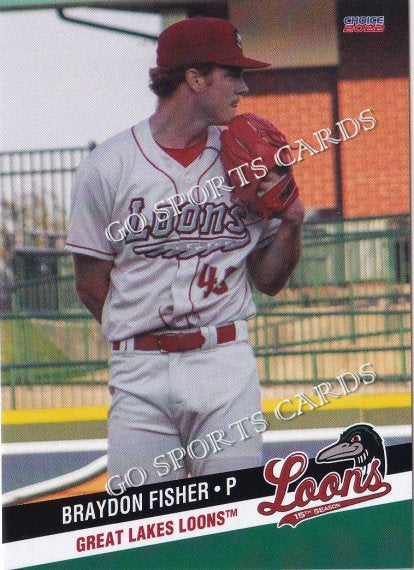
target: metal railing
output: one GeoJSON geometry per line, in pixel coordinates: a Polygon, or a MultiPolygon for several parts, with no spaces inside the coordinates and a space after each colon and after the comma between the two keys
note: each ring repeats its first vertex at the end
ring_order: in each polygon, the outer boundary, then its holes
{"type": "MultiPolygon", "coordinates": [[[[276,394],[308,385],[330,380],[347,371],[357,371],[362,364],[370,361],[380,381],[375,388],[387,391],[409,390],[411,342],[409,263],[409,227],[407,215],[363,220],[349,220],[333,223],[305,224],[303,258],[286,288],[274,299],[256,293],[257,315],[250,323],[250,337],[256,352],[259,372],[264,389],[272,389],[276,394]]],[[[75,294],[72,274],[60,277],[29,280],[18,284],[13,291],[13,313],[2,318],[3,342],[10,343],[11,351],[3,366],[3,403],[6,408],[51,407],[86,405],[101,405],[108,402],[107,389],[108,373],[106,363],[109,353],[108,346],[102,339],[99,326],[81,305],[75,294]]],[[[66,270],[70,269],[70,258],[65,258],[66,270]]]]}
{"type": "Polygon", "coordinates": [[[1,227],[8,244],[12,243],[16,246],[30,246],[58,248],[65,234],[69,207],[70,191],[73,175],[81,160],[94,146],[94,142],[85,147],[6,152],[0,152],[0,181],[2,210],[1,227]]]}
{"type": "Polygon", "coordinates": [[[0,152],[0,258],[3,262],[0,268],[1,291],[0,303],[2,307],[9,307],[10,302],[9,291],[13,283],[26,278],[28,271],[22,272],[18,257],[34,253],[52,257],[63,248],[67,227],[71,186],[74,174],[81,160],[95,145],[91,142],[87,147],[0,152]]]}

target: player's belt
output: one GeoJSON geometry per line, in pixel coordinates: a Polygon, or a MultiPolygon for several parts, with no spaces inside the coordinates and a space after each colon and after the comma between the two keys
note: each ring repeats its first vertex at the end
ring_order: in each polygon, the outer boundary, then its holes
{"type": "MultiPolygon", "coordinates": [[[[147,334],[135,335],[133,338],[133,350],[169,352],[181,352],[201,348],[206,343],[206,338],[199,329],[193,332],[184,332],[153,334],[147,334]]],[[[215,328],[217,336],[217,345],[236,340],[236,327],[234,323],[216,327],[215,328]]],[[[121,350],[122,343],[126,341],[115,341],[113,344],[113,351],[121,350]]]]}

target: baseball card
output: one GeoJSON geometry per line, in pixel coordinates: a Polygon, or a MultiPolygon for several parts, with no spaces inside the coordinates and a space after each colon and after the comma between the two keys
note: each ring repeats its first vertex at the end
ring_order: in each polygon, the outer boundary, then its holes
{"type": "Polygon", "coordinates": [[[408,0],[225,0],[215,1],[67,0],[0,0],[1,64],[3,71],[0,108],[2,435],[2,562],[7,570],[22,569],[273,569],[412,568],[411,231],[410,203],[409,26],[408,0]]]}

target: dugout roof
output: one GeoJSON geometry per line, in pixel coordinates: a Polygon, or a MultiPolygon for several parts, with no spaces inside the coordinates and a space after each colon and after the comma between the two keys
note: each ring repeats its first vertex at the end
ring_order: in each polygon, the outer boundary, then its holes
{"type": "Polygon", "coordinates": [[[22,10],[35,9],[81,7],[89,7],[155,13],[174,10],[190,10],[195,9],[200,10],[215,11],[215,13],[226,8],[227,4],[227,0],[70,0],[66,1],[46,0],[0,0],[0,10],[22,10]]]}

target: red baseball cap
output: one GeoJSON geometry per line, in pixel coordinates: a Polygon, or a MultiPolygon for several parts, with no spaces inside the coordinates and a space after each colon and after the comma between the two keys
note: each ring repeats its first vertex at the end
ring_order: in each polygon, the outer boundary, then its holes
{"type": "Polygon", "coordinates": [[[267,67],[272,64],[245,57],[242,51],[241,36],[237,29],[227,19],[198,16],[177,22],[164,30],[159,37],[157,51],[157,65],[161,67],[185,65],[199,63],[212,63],[249,69],[267,67]]]}

